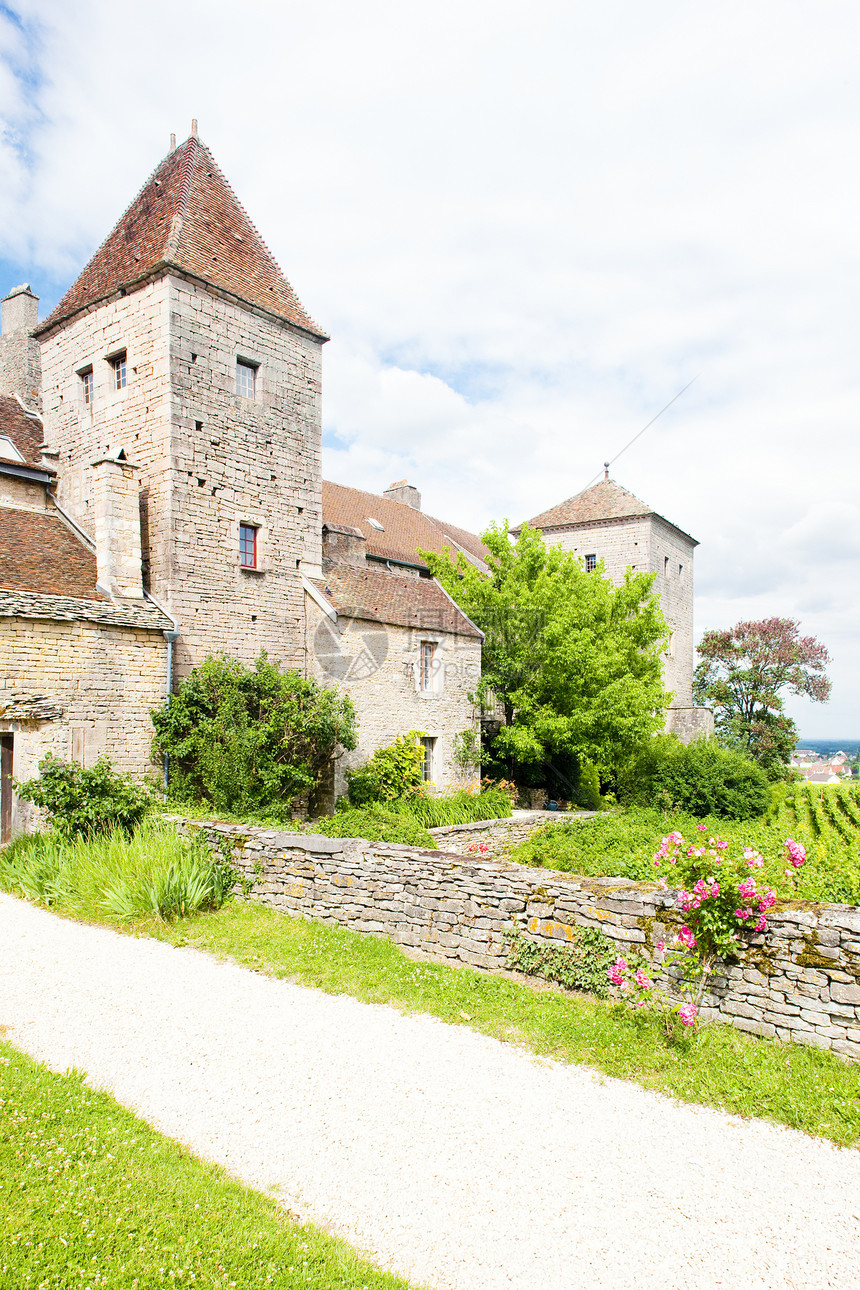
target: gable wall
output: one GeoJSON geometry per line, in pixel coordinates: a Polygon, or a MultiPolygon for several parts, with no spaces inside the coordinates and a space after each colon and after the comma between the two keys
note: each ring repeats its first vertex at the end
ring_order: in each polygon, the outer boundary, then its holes
{"type": "MultiPolygon", "coordinates": [[[[453,758],[453,737],[467,728],[477,730],[475,710],[469,697],[480,679],[481,643],[478,638],[364,621],[340,614],[334,624],[308,596],[308,650],[312,675],[324,685],[338,684],[355,702],[358,712],[358,747],[337,761],[335,793],[346,793],[345,770],[362,765],[378,749],[392,744],[397,736],[415,728],[436,739],[436,788],[449,790],[461,786],[461,777],[453,758]],[[434,688],[429,694],[418,690],[419,642],[436,641],[434,688]]],[[[470,772],[465,778],[473,779],[478,772],[470,772]]]]}

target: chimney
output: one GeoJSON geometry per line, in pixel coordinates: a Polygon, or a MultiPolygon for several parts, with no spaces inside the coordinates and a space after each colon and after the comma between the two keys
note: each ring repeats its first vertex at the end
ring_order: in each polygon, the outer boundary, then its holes
{"type": "Polygon", "coordinates": [[[32,291],[29,284],[23,284],[12,289],[2,301],[2,333],[4,337],[17,332],[31,333],[36,327],[38,320],[38,307],[39,299],[32,291]]]}
{"type": "Polygon", "coordinates": [[[366,540],[363,533],[357,528],[332,524],[325,522],[322,527],[323,541],[323,558],[354,565],[364,565],[365,561],[366,540]]]}
{"type": "Polygon", "coordinates": [[[394,483],[385,490],[383,495],[388,498],[403,503],[420,512],[421,508],[421,493],[404,479],[394,483]]]}
{"type": "Polygon", "coordinates": [[[41,378],[40,345],[32,334],[38,323],[38,298],[26,283],[12,289],[2,301],[2,333],[0,337],[0,394],[16,395],[28,409],[35,412],[41,412],[41,378]]]}
{"type": "Polygon", "coordinates": [[[143,598],[139,496],[136,474],[138,468],[127,460],[124,450],[120,450],[92,463],[92,484],[93,516],[99,586],[112,595],[123,598],[143,598]]]}

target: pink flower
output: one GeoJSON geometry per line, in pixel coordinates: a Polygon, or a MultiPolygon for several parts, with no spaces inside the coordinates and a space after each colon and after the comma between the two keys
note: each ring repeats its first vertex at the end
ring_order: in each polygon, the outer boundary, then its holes
{"type": "Polygon", "coordinates": [[[785,844],[788,851],[791,865],[795,868],[801,867],[805,862],[807,857],[805,848],[800,844],[791,839],[787,839],[785,844]]]}
{"type": "Polygon", "coordinates": [[[655,856],[653,863],[655,867],[660,865],[660,860],[659,856],[655,856]]]}
{"type": "Polygon", "coordinates": [[[764,914],[762,914],[755,926],[755,931],[764,931],[767,926],[767,920],[764,914]]]}
{"type": "Polygon", "coordinates": [[[658,953],[664,952],[666,947],[666,942],[660,939],[656,944],[656,949],[658,953]]]}
{"type": "Polygon", "coordinates": [[[679,1013],[680,1019],[685,1026],[691,1026],[695,1024],[698,1013],[698,1008],[692,1003],[688,1002],[680,1006],[679,1013]]]}
{"type": "Polygon", "coordinates": [[[609,980],[612,984],[626,988],[626,984],[624,975],[628,966],[627,961],[620,956],[608,970],[607,975],[609,980]]]}
{"type": "Polygon", "coordinates": [[[666,890],[668,889],[668,884],[665,878],[661,877],[657,884],[661,889],[666,890]]]}
{"type": "Polygon", "coordinates": [[[636,1006],[640,1008],[644,1008],[647,1002],[643,999],[641,999],[637,1001],[636,1006]]]}
{"type": "Polygon", "coordinates": [[[643,969],[639,968],[636,973],[635,978],[636,984],[643,989],[647,989],[651,987],[652,982],[646,975],[643,969]]]}
{"type": "Polygon", "coordinates": [[[688,926],[684,925],[678,935],[678,939],[687,949],[693,949],[697,944],[696,937],[688,926]]]}
{"type": "Polygon", "coordinates": [[[756,895],[756,885],[754,880],[750,878],[739,884],[738,889],[739,896],[744,900],[749,901],[756,895]]]}
{"type": "Polygon", "coordinates": [[[701,832],[707,831],[706,830],[706,826],[702,824],[697,826],[697,830],[701,832]]]}

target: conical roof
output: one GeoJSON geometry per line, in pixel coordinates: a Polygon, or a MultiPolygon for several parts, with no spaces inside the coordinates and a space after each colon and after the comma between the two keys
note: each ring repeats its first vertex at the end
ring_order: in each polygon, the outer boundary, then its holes
{"type": "Polygon", "coordinates": [[[164,158],[71,287],[36,332],[41,334],[124,288],[129,289],[162,271],[179,270],[233,295],[246,303],[266,310],[323,340],[327,337],[309,317],[205,145],[193,135],[164,158]]]}

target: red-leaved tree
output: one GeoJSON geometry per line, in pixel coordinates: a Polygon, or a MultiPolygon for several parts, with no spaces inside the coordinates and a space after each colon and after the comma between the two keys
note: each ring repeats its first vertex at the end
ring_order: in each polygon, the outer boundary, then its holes
{"type": "Polygon", "coordinates": [[[714,709],[716,729],[722,741],[748,753],[773,776],[780,775],[797,740],[797,727],[784,713],[784,695],[792,694],[823,702],[828,699],[832,685],[824,670],[830,658],[826,647],[812,636],[800,636],[798,620],[777,617],[755,622],[740,622],[727,631],[706,631],[698,648],[700,659],[693,678],[696,701],[714,709]]]}

